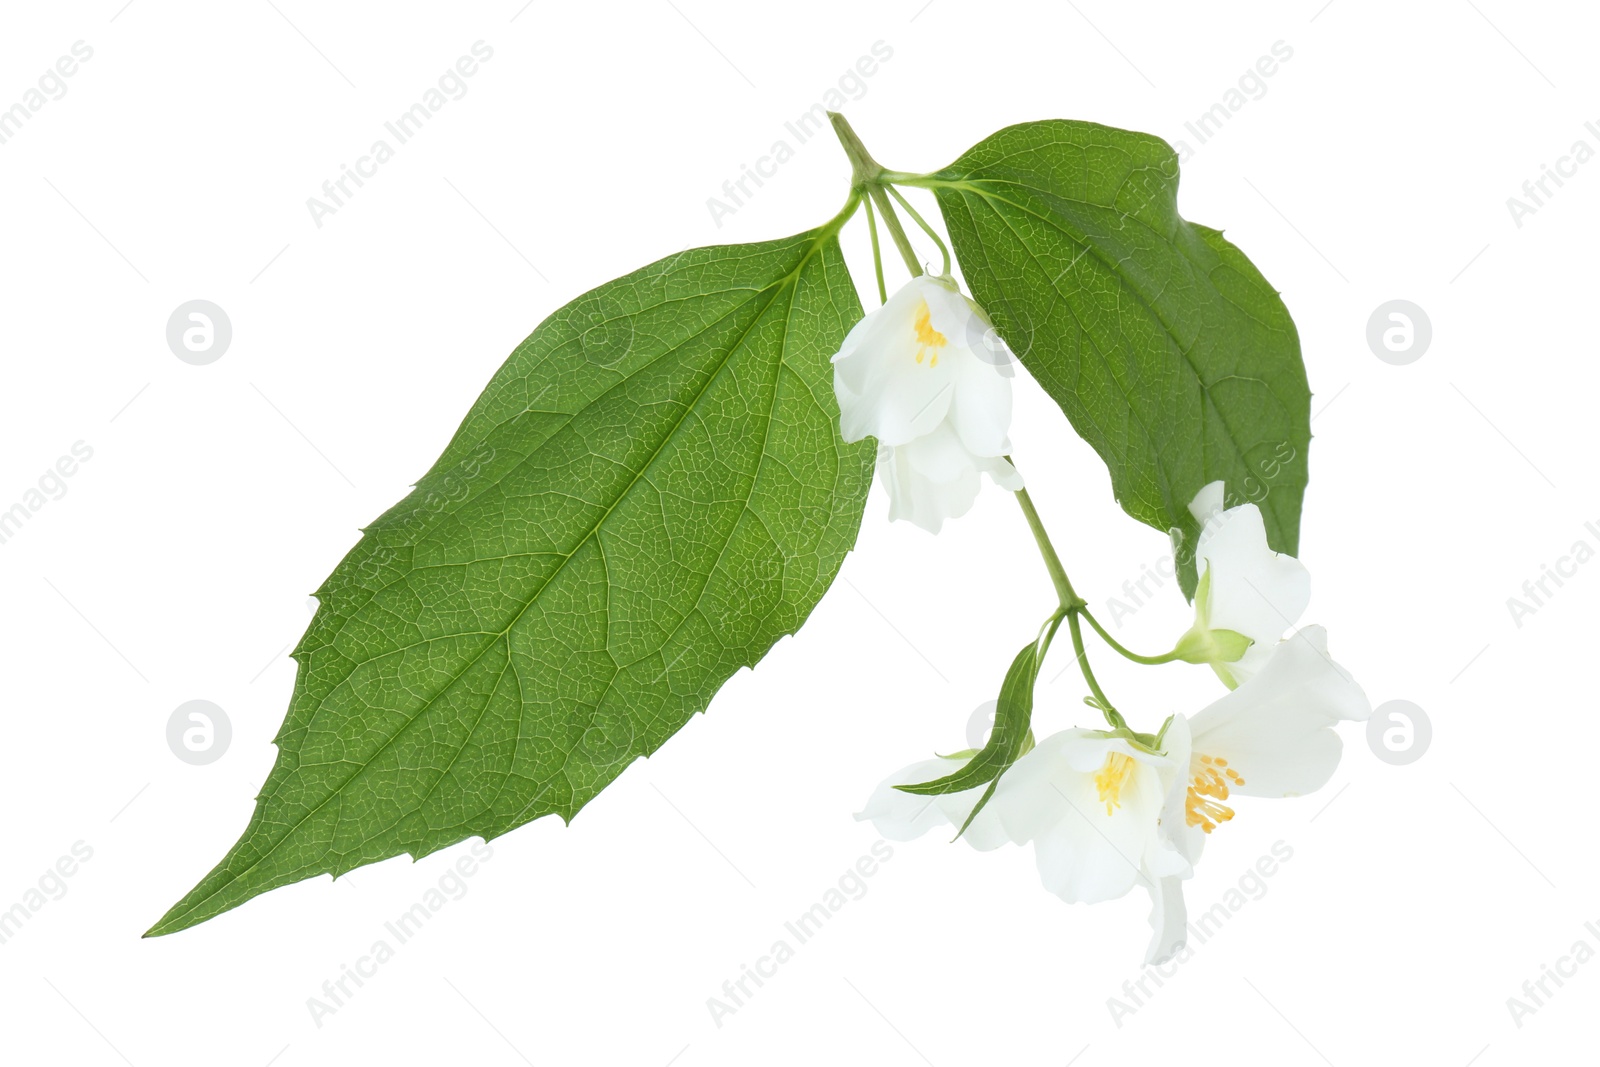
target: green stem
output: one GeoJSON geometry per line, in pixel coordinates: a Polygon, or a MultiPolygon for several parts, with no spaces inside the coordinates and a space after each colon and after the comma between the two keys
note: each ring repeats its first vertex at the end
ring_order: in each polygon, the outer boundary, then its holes
{"type": "Polygon", "coordinates": [[[845,117],[838,112],[829,112],[829,117],[843,148],[852,164],[852,184],[854,189],[864,191],[877,207],[894,242],[912,276],[920,276],[924,272],[906,233],[880,180],[886,170],[874,160],[845,117]]]}
{"type": "MultiPolygon", "coordinates": [[[[1087,657],[1079,615],[1087,616],[1086,603],[1076,592],[1069,579],[1027,490],[1023,488],[1015,493],[1049,572],[1060,602],[1056,617],[1065,616],[1070,632],[1076,658],[1083,676],[1108,723],[1114,728],[1126,728],[1126,722],[1109,700],[1094,674],[1087,657]]],[[[1091,624],[1099,628],[1090,615],[1091,624]]]]}
{"type": "Polygon", "coordinates": [[[874,183],[866,186],[867,193],[871,200],[876,203],[884,218],[885,224],[908,270],[913,277],[922,275],[924,271],[904,229],[894,210],[893,206],[886,194],[883,186],[874,183]]]}
{"type": "Polygon", "coordinates": [[[1079,620],[1081,607],[1068,610],[1067,619],[1074,649],[1083,676],[1108,722],[1113,728],[1127,728],[1127,723],[1111,703],[1098,682],[1091,668],[1087,657],[1079,620]]]}
{"type": "Polygon", "coordinates": [[[1115,639],[1111,635],[1086,607],[1081,607],[1078,612],[1085,618],[1104,641],[1114,650],[1131,661],[1147,665],[1158,665],[1172,662],[1178,659],[1176,649],[1158,656],[1148,656],[1135,653],[1128,649],[1115,639]]]}
{"type": "Polygon", "coordinates": [[[907,199],[890,183],[887,187],[889,193],[893,196],[926,234],[933,240],[940,251],[943,260],[942,275],[949,276],[951,272],[951,253],[940,236],[924,219],[907,199]]]}
{"type": "Polygon", "coordinates": [[[836,236],[853,216],[856,209],[863,201],[860,190],[852,189],[846,202],[839,212],[818,230],[823,237],[836,236]]]}
{"type": "Polygon", "coordinates": [[[852,185],[858,187],[877,180],[886,170],[876,162],[844,116],[836,112],[828,112],[829,118],[847,156],[851,161],[853,170],[852,185]]]}
{"type": "MultiPolygon", "coordinates": [[[[1082,608],[1085,603],[1076,593],[1069,579],[1026,489],[1017,490],[1015,495],[1023,511],[1045,563],[1063,610],[1072,613],[1082,608]]],[[[1005,458],[1010,463],[1010,457],[1005,458]]]]}
{"type": "Polygon", "coordinates": [[[864,203],[870,233],[877,287],[880,295],[880,304],[887,303],[887,297],[876,218],[871,199],[866,199],[864,203]]]}

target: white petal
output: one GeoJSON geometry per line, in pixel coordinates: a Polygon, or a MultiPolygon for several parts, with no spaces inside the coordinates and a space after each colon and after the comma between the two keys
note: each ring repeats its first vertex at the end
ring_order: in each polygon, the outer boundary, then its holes
{"type": "Polygon", "coordinates": [[[1343,747],[1333,725],[1340,720],[1363,720],[1371,714],[1370,702],[1351,676],[1328,657],[1325,630],[1311,625],[1277,645],[1260,673],[1191,718],[1193,752],[1224,758],[1245,780],[1232,791],[1245,795],[1280,797],[1305,795],[1323,786],[1336,768],[1343,747]]]}
{"type": "Polygon", "coordinates": [[[932,533],[938,533],[945,519],[959,517],[971,509],[980,487],[979,476],[971,458],[961,447],[953,432],[946,426],[929,435],[893,449],[879,448],[878,474],[890,497],[889,519],[910,521],[932,533]]]}
{"type": "Polygon", "coordinates": [[[835,365],[835,388],[841,407],[841,435],[846,442],[856,442],[869,435],[888,445],[899,445],[931,431],[947,417],[954,392],[952,368],[945,364],[934,367],[914,363],[914,347],[867,350],[835,365]]]}
{"type": "Polygon", "coordinates": [[[1189,506],[1190,513],[1203,528],[1224,511],[1225,483],[1221,480],[1216,480],[1203,487],[1197,494],[1189,506]]]}
{"type": "MultiPolygon", "coordinates": [[[[1310,601],[1309,571],[1295,558],[1272,551],[1268,545],[1262,516],[1256,504],[1245,504],[1217,513],[1213,510],[1196,543],[1197,571],[1210,577],[1205,617],[1196,622],[1208,628],[1234,630],[1251,639],[1253,644],[1237,662],[1219,665],[1219,673],[1237,686],[1262,668],[1282,634],[1294,626],[1310,601]]],[[[1222,483],[1213,483],[1199,494],[1190,508],[1200,517],[1205,507],[1215,507],[1222,483]]]]}
{"type": "Polygon", "coordinates": [[[1000,373],[998,368],[972,352],[962,351],[953,356],[954,391],[948,416],[966,448],[975,455],[990,457],[1006,455],[1011,450],[1008,434],[1012,416],[1012,396],[1011,381],[1000,373]]]}
{"type": "Polygon", "coordinates": [[[870,313],[852,328],[834,359],[834,387],[841,407],[841,434],[848,443],[873,435],[884,445],[900,445],[930,431],[946,418],[954,391],[954,368],[950,361],[933,358],[934,352],[922,352],[916,337],[916,318],[927,299],[942,300],[950,295],[944,287],[924,279],[913,279],[878,309],[870,313]]]}
{"type": "Polygon", "coordinates": [[[1184,948],[1187,940],[1187,914],[1181,877],[1171,876],[1155,879],[1150,888],[1152,907],[1149,919],[1154,933],[1147,949],[1145,964],[1149,966],[1164,964],[1184,948]]]}
{"type": "Polygon", "coordinates": [[[967,347],[983,362],[996,368],[1003,377],[1009,379],[1015,376],[1015,365],[1020,362],[991,319],[971,297],[964,297],[975,317],[968,327],[967,347]]]}
{"type": "Polygon", "coordinates": [[[950,424],[946,422],[941,424],[929,433],[896,449],[919,475],[935,483],[954,481],[970,473],[977,473],[974,458],[964,446],[950,424]]]}
{"type": "Polygon", "coordinates": [[[924,274],[907,283],[928,306],[931,326],[945,338],[947,345],[962,349],[970,348],[975,328],[981,331],[986,325],[973,326],[978,317],[969,301],[962,295],[953,278],[924,274]]]}
{"type": "Polygon", "coordinates": [[[1032,840],[1069,814],[1067,802],[1058,786],[1074,773],[1062,755],[1063,748],[1073,742],[1072,732],[1065,731],[1044,738],[1010,768],[1002,778],[990,803],[979,816],[980,821],[992,811],[1008,839],[1022,845],[1032,840]]]}
{"type": "MultiPolygon", "coordinates": [[[[1066,806],[1049,781],[1055,765],[1051,746],[1040,746],[1021,757],[1004,775],[989,802],[972,819],[961,839],[978,851],[988,851],[1007,843],[1025,844],[1037,827],[1060,818],[1066,806]]],[[[938,758],[913,764],[896,772],[879,785],[856,820],[871,820],[882,835],[892,840],[909,840],[937,828],[963,826],[988,785],[952,793],[929,796],[908,793],[894,786],[931,781],[954,773],[967,764],[967,759],[938,758]]]]}
{"type": "Polygon", "coordinates": [[[1206,836],[1200,828],[1187,826],[1186,805],[1189,782],[1188,769],[1191,757],[1191,734],[1188,719],[1180,713],[1167,725],[1163,739],[1164,752],[1181,770],[1169,779],[1160,819],[1159,846],[1146,864],[1152,907],[1149,919],[1153,930],[1145,961],[1146,965],[1164,964],[1184,948],[1187,938],[1187,914],[1182,882],[1190,876],[1199,860],[1206,836]]]}
{"type": "Polygon", "coordinates": [[[953,370],[954,386],[949,415],[965,447],[975,456],[988,457],[1002,456],[1010,451],[1008,435],[1012,412],[1012,398],[1009,374],[1013,356],[975,304],[959,292],[948,279],[937,279],[922,289],[929,308],[932,326],[948,340],[942,361],[948,361],[953,370]]]}
{"type": "Polygon", "coordinates": [[[935,828],[952,824],[958,826],[964,821],[981,793],[982,788],[935,796],[922,796],[893,788],[898,785],[931,781],[957,772],[967,761],[939,758],[910,765],[889,776],[875,790],[861,812],[855,814],[858,821],[871,821],[880,835],[891,840],[904,841],[916,838],[935,828]]]}
{"type": "Polygon", "coordinates": [[[978,470],[989,475],[991,479],[1000,487],[1013,492],[1022,490],[1025,486],[1022,476],[1011,463],[1002,457],[979,457],[974,460],[978,470]]]}
{"type": "MultiPolygon", "coordinates": [[[[1192,753],[1191,728],[1187,718],[1179,713],[1168,726],[1163,739],[1164,751],[1179,770],[1168,779],[1160,820],[1160,838],[1190,868],[1198,864],[1206,838],[1202,828],[1187,824],[1187,798],[1191,777],[1189,771],[1192,753]]],[[[1179,872],[1165,871],[1170,874],[1179,872]]]]}
{"type": "Polygon", "coordinates": [[[1150,882],[1141,869],[1154,842],[1165,792],[1160,765],[1166,761],[1135,751],[1123,740],[1084,737],[1082,731],[1065,731],[1080,736],[1060,749],[1062,761],[1073,773],[1058,775],[1053,784],[1066,802],[1068,813],[1034,839],[1036,862],[1045,887],[1068,902],[1096,902],[1122,896],[1138,884],[1150,882]],[[1133,756],[1135,765],[1122,785],[1118,802],[1108,811],[1095,783],[1095,775],[1111,751],[1133,756]]]}

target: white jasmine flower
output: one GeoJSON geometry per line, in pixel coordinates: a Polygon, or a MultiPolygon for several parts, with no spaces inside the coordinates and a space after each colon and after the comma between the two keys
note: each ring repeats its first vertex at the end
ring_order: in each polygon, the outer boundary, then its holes
{"type": "Polygon", "coordinates": [[[1194,550],[1199,579],[1194,600],[1195,624],[1178,643],[1178,649],[1190,662],[1208,662],[1226,685],[1235,688],[1261,670],[1284,633],[1295,625],[1310,600],[1310,578],[1305,566],[1293,557],[1275,552],[1268,546],[1263,517],[1253,502],[1224,509],[1224,483],[1217,480],[1199,491],[1189,508],[1202,527],[1194,550]]]}
{"type": "Polygon", "coordinates": [[[1234,796],[1295,797],[1315,792],[1329,781],[1340,759],[1342,743],[1334,728],[1340,720],[1366,720],[1372,711],[1365,693],[1349,674],[1329,658],[1325,630],[1310,625],[1274,647],[1259,674],[1189,718],[1175,716],[1162,736],[1164,754],[1174,765],[1184,768],[1167,792],[1160,817],[1160,836],[1186,861],[1180,873],[1168,875],[1151,884],[1153,937],[1146,962],[1163,963],[1185,944],[1187,921],[1181,883],[1199,860],[1206,836],[1235,816],[1229,802],[1234,796]]]}
{"type": "MultiPolygon", "coordinates": [[[[1364,693],[1347,672],[1328,658],[1325,631],[1312,625],[1279,643],[1258,675],[1192,716],[1174,715],[1160,738],[1161,751],[1109,731],[1073,729],[1050,735],[1022,757],[1002,776],[994,794],[961,836],[970,846],[986,852],[1005,844],[1032,845],[1043,886],[1067,902],[1090,903],[1118,898],[1140,884],[1151,894],[1153,935],[1145,962],[1162,963],[1184,948],[1188,917],[1181,883],[1193,874],[1207,835],[1235,817],[1231,803],[1237,796],[1292,797],[1314,792],[1329,781],[1343,751],[1336,722],[1366,719],[1372,710],[1364,693]]],[[[941,827],[960,827],[985,788],[932,796],[905,793],[894,786],[935,780],[959,770],[972,755],[927,760],[904,768],[880,784],[856,819],[870,820],[883,837],[904,841],[941,827]]]]}
{"type": "Polygon", "coordinates": [[[1021,477],[1006,459],[1011,411],[1011,354],[980,309],[960,292],[952,278],[923,275],[914,278],[852,328],[833,360],[843,439],[850,443],[871,435],[879,441],[878,472],[891,500],[890,519],[906,519],[936,534],[945,519],[965,515],[976,498],[982,473],[1013,492],[1024,487],[1021,477]]]}
{"type": "MultiPolygon", "coordinates": [[[[1043,885],[1065,901],[1090,903],[1121,897],[1137,885],[1153,885],[1188,872],[1188,861],[1158,831],[1164,800],[1184,777],[1185,765],[1124,738],[1101,731],[1071,729],[1044,738],[1003,774],[993,796],[961,837],[970,845],[985,852],[1005,844],[1032,844],[1043,885]]],[[[856,819],[870,820],[881,835],[892,840],[910,840],[938,827],[962,825],[986,787],[933,796],[916,795],[896,789],[896,785],[930,781],[958,771],[970,755],[925,761],[902,769],[879,786],[856,819]]]]}

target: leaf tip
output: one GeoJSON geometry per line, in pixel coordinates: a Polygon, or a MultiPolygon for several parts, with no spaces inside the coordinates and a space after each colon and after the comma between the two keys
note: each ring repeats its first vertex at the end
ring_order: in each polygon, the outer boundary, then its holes
{"type": "Polygon", "coordinates": [[[179,919],[174,919],[175,905],[174,909],[170,909],[166,914],[140,936],[141,940],[166,936],[185,928],[188,924],[179,919]]]}

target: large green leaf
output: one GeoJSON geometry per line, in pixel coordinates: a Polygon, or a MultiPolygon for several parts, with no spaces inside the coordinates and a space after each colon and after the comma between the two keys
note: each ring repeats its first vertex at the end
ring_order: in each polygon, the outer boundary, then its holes
{"type": "Polygon", "coordinates": [[[633,760],[656,750],[740,668],[755,664],[780,637],[797,629],[827,589],[856,536],[871,474],[872,445],[840,443],[829,358],[862,312],[831,225],[787,240],[686,251],[593,290],[555,313],[515,350],[471,410],[442,457],[408,497],[377,520],[319,590],[320,609],[294,654],[299,670],[276,761],[245,834],[219,864],[149,932],[160,935],[194,925],[274,887],[407,853],[419,857],[474,835],[489,839],[548,813],[569,819],[633,760]]]}
{"type": "MultiPolygon", "coordinates": [[[[1185,221],[1177,212],[1178,162],[1173,150],[1160,138],[1088,123],[1056,120],[1016,125],[991,135],[936,174],[894,180],[933,189],[951,234],[963,275],[1007,342],[1110,468],[1113,491],[1128,514],[1165,532],[1177,527],[1190,549],[1199,530],[1187,507],[1199,489],[1215,479],[1226,481],[1228,503],[1258,502],[1272,547],[1290,554],[1297,550],[1301,504],[1307,477],[1310,396],[1295,327],[1276,291],[1240,251],[1215,230],[1185,221]]],[[[1180,549],[1186,594],[1194,589],[1194,561],[1180,549]]]]}

